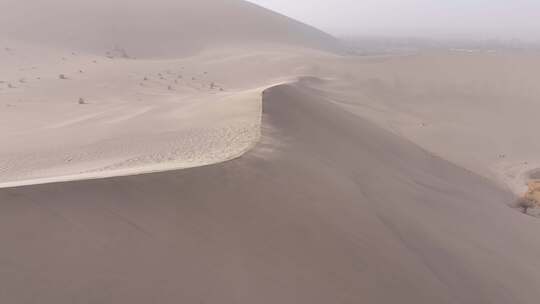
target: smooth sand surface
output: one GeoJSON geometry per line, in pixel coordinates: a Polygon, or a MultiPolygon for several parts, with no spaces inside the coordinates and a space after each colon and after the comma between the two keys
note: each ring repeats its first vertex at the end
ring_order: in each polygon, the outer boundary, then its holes
{"type": "Polygon", "coordinates": [[[4,275],[0,276],[2,301],[28,303],[274,303],[534,303],[539,299],[540,272],[538,230],[540,223],[509,208],[504,203],[513,196],[487,180],[449,163],[325,100],[304,84],[277,86],[265,92],[261,142],[241,158],[217,165],[154,174],[32,186],[0,190],[0,240],[6,245],[0,253],[4,275]]]}
{"type": "Polygon", "coordinates": [[[507,187],[517,194],[523,194],[526,190],[530,171],[540,168],[540,142],[537,138],[536,123],[540,107],[538,100],[540,92],[536,79],[540,78],[540,53],[508,52],[434,52],[405,56],[384,57],[359,60],[351,58],[332,81],[320,82],[314,87],[348,110],[420,145],[424,148],[463,167],[496,181],[502,186],[507,187]]]}
{"type": "Polygon", "coordinates": [[[52,46],[59,46],[69,49],[75,49],[100,55],[106,53],[141,58],[177,57],[181,55],[195,54],[206,48],[226,45],[281,44],[329,50],[338,50],[337,40],[331,36],[316,29],[284,16],[262,8],[252,3],[240,0],[158,0],[151,3],[126,0],[103,0],[85,1],[55,0],[23,2],[16,0],[1,0],[0,5],[2,16],[0,23],[0,36],[52,46]]]}
{"type": "Polygon", "coordinates": [[[539,54],[519,52],[435,52],[404,56],[346,57],[336,39],[306,25],[242,1],[226,0],[132,2],[126,0],[79,2],[63,0],[25,2],[0,0],[0,189],[0,303],[54,304],[101,303],[382,303],[536,304],[540,298],[540,221],[510,206],[518,195],[523,195],[540,168],[540,143],[537,139],[539,54]]]}

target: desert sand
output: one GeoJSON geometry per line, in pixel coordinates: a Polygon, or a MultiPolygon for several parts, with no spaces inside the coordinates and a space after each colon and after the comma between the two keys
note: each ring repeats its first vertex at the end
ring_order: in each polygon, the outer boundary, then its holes
{"type": "Polygon", "coordinates": [[[537,303],[540,298],[540,222],[537,210],[526,215],[512,205],[516,198],[532,191],[536,196],[540,151],[535,124],[540,109],[538,85],[540,54],[508,51],[492,52],[434,51],[406,55],[352,56],[335,38],[311,27],[243,1],[183,1],[161,0],[147,3],[118,0],[110,2],[37,1],[30,3],[0,0],[0,111],[0,303],[336,303],[537,303]]]}

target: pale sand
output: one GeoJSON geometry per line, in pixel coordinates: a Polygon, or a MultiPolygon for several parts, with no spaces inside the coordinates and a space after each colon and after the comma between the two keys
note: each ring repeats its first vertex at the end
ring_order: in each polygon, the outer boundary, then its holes
{"type": "MultiPolygon", "coordinates": [[[[303,72],[305,54],[318,52],[276,47],[270,50],[246,49],[217,49],[205,52],[195,57],[171,60],[96,59],[92,56],[71,55],[67,64],[33,63],[31,68],[22,68],[8,57],[28,58],[35,49],[25,45],[12,48],[11,55],[4,55],[6,70],[2,70],[0,77],[6,82],[0,90],[1,124],[0,140],[5,144],[0,152],[0,187],[39,182],[150,172],[211,164],[239,156],[256,142],[260,132],[261,92],[264,88],[283,81],[303,72]],[[267,60],[264,74],[258,75],[258,67],[246,63],[267,60]],[[58,79],[62,73],[69,79],[58,79]],[[85,104],[78,104],[79,98],[83,98],[85,104]]],[[[61,58],[61,52],[54,58],[61,58]]]]}
{"type": "Polygon", "coordinates": [[[280,86],[266,92],[263,105],[262,139],[258,145],[241,158],[217,165],[145,175],[1,189],[0,240],[6,245],[0,253],[4,275],[0,276],[0,294],[4,302],[41,303],[292,303],[531,303],[536,303],[540,294],[537,287],[540,282],[538,220],[516,212],[505,205],[513,196],[486,180],[433,156],[414,145],[332,104],[303,83],[297,86],[280,86]]]}
{"type": "Polygon", "coordinates": [[[540,143],[536,140],[535,121],[540,106],[536,101],[540,93],[533,80],[538,78],[540,55],[517,53],[487,54],[439,53],[410,56],[370,58],[343,57],[311,50],[278,46],[263,48],[257,46],[250,48],[218,48],[184,59],[145,60],[109,59],[92,65],[91,57],[76,58],[70,69],[58,66],[17,71],[21,67],[3,70],[1,78],[19,87],[14,89],[2,88],[0,104],[5,110],[0,113],[2,125],[1,140],[9,144],[0,153],[0,182],[6,182],[99,172],[115,169],[154,171],[153,164],[161,169],[187,167],[216,163],[240,155],[256,142],[260,112],[260,92],[266,87],[305,75],[312,75],[326,79],[312,85],[334,101],[349,110],[419,144],[426,149],[461,166],[494,180],[520,195],[526,191],[529,172],[540,167],[540,143]],[[82,66],[86,73],[76,74],[77,66],[82,66]],[[88,105],[76,104],[80,95],[88,105]],[[69,80],[56,79],[62,71],[69,80]],[[19,78],[26,78],[25,83],[17,83],[19,78]],[[511,68],[518,63],[521,69],[511,68]]]}
{"type": "Polygon", "coordinates": [[[396,134],[403,136],[436,154],[461,166],[491,179],[521,195],[526,191],[529,173],[540,167],[540,144],[536,124],[540,110],[540,88],[537,84],[540,74],[540,54],[519,52],[481,53],[441,52],[398,57],[384,57],[364,60],[350,59],[345,66],[340,66],[341,74],[330,81],[320,82],[313,86],[322,91],[336,103],[360,116],[375,122],[396,134]]]}
{"type": "Polygon", "coordinates": [[[334,37],[289,18],[240,0],[158,0],[152,3],[127,0],[105,0],[85,1],[57,0],[22,2],[15,0],[1,0],[0,5],[2,16],[0,20],[0,37],[9,37],[18,40],[36,42],[45,45],[74,49],[101,55],[108,52],[113,55],[125,54],[138,58],[158,58],[183,56],[197,53],[206,48],[227,45],[280,44],[328,50],[336,50],[337,41],[334,37]]]}
{"type": "Polygon", "coordinates": [[[540,148],[535,124],[539,109],[539,55],[519,53],[436,53],[405,56],[359,58],[344,56],[332,36],[242,1],[160,1],[136,4],[126,0],[81,2],[59,0],[27,2],[0,0],[0,66],[0,243],[0,303],[358,303],[537,303],[540,297],[539,220],[509,208],[510,203],[527,189],[526,180],[535,177],[540,164],[540,148]]]}
{"type": "Polygon", "coordinates": [[[63,0],[23,3],[10,0],[2,0],[0,24],[0,131],[0,182],[5,186],[41,182],[147,172],[206,165],[231,159],[240,155],[256,143],[260,132],[260,92],[267,87],[302,74],[316,58],[333,56],[320,50],[339,50],[335,38],[311,27],[243,1],[229,0],[174,1],[164,0],[152,4],[121,0],[76,2],[63,0]]]}

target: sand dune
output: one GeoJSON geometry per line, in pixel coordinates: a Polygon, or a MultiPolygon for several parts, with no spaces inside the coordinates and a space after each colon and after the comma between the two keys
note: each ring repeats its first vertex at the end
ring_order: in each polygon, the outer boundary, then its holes
{"type": "Polygon", "coordinates": [[[202,0],[192,1],[158,0],[151,3],[126,0],[99,1],[42,0],[22,3],[14,0],[1,0],[0,9],[4,12],[0,21],[0,36],[30,42],[63,47],[83,51],[102,54],[106,51],[113,55],[127,55],[131,57],[175,57],[195,53],[203,48],[230,45],[259,43],[292,45],[329,50],[338,50],[337,40],[331,36],[307,25],[241,0],[202,0]]]}
{"type": "Polygon", "coordinates": [[[260,92],[268,86],[291,79],[305,71],[320,57],[336,56],[326,52],[340,49],[336,39],[316,29],[244,1],[180,1],[160,0],[151,4],[120,0],[110,1],[34,1],[30,3],[2,0],[0,4],[4,9],[0,21],[0,63],[2,67],[0,71],[0,140],[5,143],[0,152],[0,187],[42,182],[139,173],[207,165],[237,157],[254,145],[260,133],[260,92]]]}
{"type": "Polygon", "coordinates": [[[198,166],[222,161],[238,156],[255,143],[260,132],[261,92],[266,87],[292,79],[304,73],[319,58],[333,58],[334,55],[292,47],[215,48],[187,58],[158,60],[110,58],[78,54],[74,55],[62,49],[36,48],[27,44],[11,44],[11,51],[3,54],[5,70],[0,71],[0,79],[4,79],[5,84],[0,84],[0,107],[1,141],[7,143],[0,151],[0,183],[53,178],[77,175],[81,178],[99,175],[116,169],[147,172],[158,170],[198,166]],[[61,73],[68,79],[58,79],[61,73]],[[39,58],[42,51],[48,56],[39,58]]]}
{"type": "Polygon", "coordinates": [[[407,56],[395,56],[346,60],[347,64],[333,65],[337,72],[327,72],[338,76],[328,81],[317,83],[314,88],[346,109],[420,145],[424,148],[450,161],[495,181],[521,195],[527,190],[527,180],[531,172],[540,167],[540,141],[536,140],[535,122],[540,106],[537,101],[540,92],[534,80],[540,77],[539,55],[535,53],[505,51],[485,53],[441,52],[424,53],[407,56]]]}
{"type": "Polygon", "coordinates": [[[278,86],[265,92],[262,140],[254,149],[238,159],[218,165],[147,175],[32,186],[0,190],[0,240],[7,245],[0,253],[4,275],[0,276],[2,300],[9,302],[38,303],[146,303],[150,302],[249,303],[535,303],[538,298],[540,244],[536,236],[539,223],[506,207],[504,202],[512,196],[487,180],[448,163],[321,98],[303,84],[278,86]]]}
{"type": "Polygon", "coordinates": [[[96,1],[39,0],[28,2],[0,0],[0,235],[0,303],[225,303],[385,303],[536,304],[540,298],[539,220],[510,207],[518,195],[538,196],[539,143],[535,124],[538,113],[538,54],[513,52],[495,53],[432,52],[407,56],[346,57],[336,39],[312,27],[240,0],[222,0],[133,2],[128,0],[96,1]]]}

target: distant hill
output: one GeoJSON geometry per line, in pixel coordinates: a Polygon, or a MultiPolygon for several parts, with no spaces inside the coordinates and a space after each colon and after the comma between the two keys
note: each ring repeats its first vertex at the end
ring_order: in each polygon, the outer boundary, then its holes
{"type": "Polygon", "coordinates": [[[116,0],[79,1],[67,0],[38,0],[32,1],[0,0],[0,37],[67,47],[92,52],[99,52],[115,48],[124,50],[131,56],[149,57],[172,56],[191,54],[205,47],[228,45],[261,43],[284,44],[326,50],[337,50],[337,39],[312,27],[248,2],[240,0],[166,0],[144,1],[116,0]]]}

